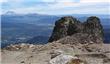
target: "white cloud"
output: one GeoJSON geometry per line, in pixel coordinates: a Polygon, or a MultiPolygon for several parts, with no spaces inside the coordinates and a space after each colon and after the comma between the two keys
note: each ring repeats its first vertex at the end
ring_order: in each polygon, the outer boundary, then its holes
{"type": "Polygon", "coordinates": [[[49,9],[49,13],[52,14],[55,12],[57,12],[54,14],[75,14],[73,13],[78,14],[110,14],[109,2],[102,0],[98,1],[100,0],[97,1],[93,0],[93,2],[89,2],[91,1],[87,2],[87,0],[83,0],[81,1],[76,3],[74,2],[57,2],[56,4],[52,4],[48,6],[50,7],[46,9],[49,9]],[[68,9],[69,8],[71,9],[68,9]]]}
{"type": "Polygon", "coordinates": [[[55,0],[40,0],[43,2],[55,2],[55,0]]]}
{"type": "MultiPolygon", "coordinates": [[[[47,6],[41,5],[43,6],[37,6],[39,5],[34,6],[19,8],[17,8],[9,9],[18,13],[36,13],[51,14],[68,14],[66,13],[70,14],[77,13],[82,13],[82,14],[86,13],[90,14],[88,13],[98,13],[96,14],[103,13],[108,13],[110,10],[109,11],[109,6],[102,7],[98,8],[99,6],[103,6],[103,4],[108,4],[108,6],[110,2],[108,1],[110,0],[82,0],[78,1],[74,0],[55,0],[55,2],[55,3],[48,4],[47,6]],[[72,8],[73,9],[68,9],[68,8],[72,8]]],[[[12,3],[13,4],[24,2],[26,2],[26,0],[25,1],[23,0],[10,0],[12,3]]],[[[53,2],[54,0],[43,0],[41,1],[48,2],[53,2]]],[[[8,1],[9,3],[9,0],[8,1]]]]}
{"type": "Polygon", "coordinates": [[[7,0],[0,0],[0,3],[7,2],[7,0]]]}
{"type": "Polygon", "coordinates": [[[109,0],[80,0],[80,2],[89,3],[100,2],[110,2],[109,0]]]}
{"type": "Polygon", "coordinates": [[[56,2],[76,2],[76,0],[56,0],[56,2]]]}
{"type": "Polygon", "coordinates": [[[2,2],[21,2],[25,0],[23,0],[0,0],[2,2]]]}
{"type": "Polygon", "coordinates": [[[63,13],[59,13],[61,14],[65,13],[66,14],[73,14],[71,13],[76,14],[108,14],[109,13],[110,14],[108,9],[106,8],[97,8],[93,7],[87,8],[89,7],[85,8],[87,7],[84,8],[84,7],[80,9],[75,9],[71,10],[73,9],[69,10],[64,10],[63,13]]]}
{"type": "Polygon", "coordinates": [[[95,4],[99,5],[97,4],[104,2],[102,3],[106,2],[108,4],[110,1],[108,0],[81,0],[78,2],[75,1],[77,0],[56,0],[57,3],[50,5],[49,4],[49,8],[56,8],[56,9],[60,8],[73,7],[85,6],[86,4],[86,6],[91,5],[97,5],[95,4]]]}
{"type": "Polygon", "coordinates": [[[76,2],[78,0],[42,0],[40,1],[47,2],[76,2]]]}

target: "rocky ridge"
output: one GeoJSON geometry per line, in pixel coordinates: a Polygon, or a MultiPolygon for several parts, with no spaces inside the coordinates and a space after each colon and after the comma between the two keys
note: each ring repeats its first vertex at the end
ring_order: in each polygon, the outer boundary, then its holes
{"type": "MultiPolygon", "coordinates": [[[[63,17],[57,21],[56,21],[54,29],[52,34],[49,40],[49,42],[57,41],[58,40],[67,36],[72,36],[71,40],[72,39],[78,39],[77,41],[81,41],[81,42],[78,42],[81,43],[83,42],[84,43],[89,43],[88,40],[93,42],[94,43],[103,43],[103,28],[100,22],[100,19],[98,17],[92,16],[87,19],[86,22],[82,23],[80,21],[73,17],[69,16],[65,17],[63,17]],[[81,40],[85,40],[83,41],[81,40]]],[[[75,42],[77,40],[73,41],[75,42]]]]}
{"type": "Polygon", "coordinates": [[[73,17],[69,16],[65,17],[63,17],[57,21],[56,21],[54,29],[52,34],[49,40],[50,43],[42,45],[25,44],[21,44],[11,45],[3,49],[2,50],[1,55],[2,53],[2,63],[5,64],[110,64],[110,45],[108,44],[104,44],[103,41],[103,29],[99,18],[93,16],[88,18],[86,22],[82,23],[80,21],[73,17]]]}

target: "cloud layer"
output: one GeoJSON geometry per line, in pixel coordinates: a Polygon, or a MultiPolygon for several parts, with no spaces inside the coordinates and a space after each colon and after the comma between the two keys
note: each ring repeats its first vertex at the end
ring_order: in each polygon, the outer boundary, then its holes
{"type": "Polygon", "coordinates": [[[48,14],[54,15],[63,14],[110,14],[110,7],[109,9],[110,5],[110,1],[108,0],[2,0],[4,1],[0,1],[2,4],[2,13],[4,13],[8,11],[14,11],[14,12],[23,14],[28,13],[33,13],[48,14]]]}

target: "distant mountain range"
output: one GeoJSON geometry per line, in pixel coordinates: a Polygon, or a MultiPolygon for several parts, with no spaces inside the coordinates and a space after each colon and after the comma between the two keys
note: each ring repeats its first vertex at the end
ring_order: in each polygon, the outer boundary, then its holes
{"type": "MultiPolygon", "coordinates": [[[[2,34],[1,33],[2,37],[2,46],[4,46],[8,44],[9,46],[9,44],[13,44],[23,42],[27,42],[34,41],[32,42],[37,44],[37,42],[42,43],[40,42],[46,43],[46,42],[51,34],[52,30],[54,26],[55,21],[56,21],[61,17],[65,15],[56,16],[52,15],[34,14],[36,13],[30,14],[17,14],[13,12],[8,12],[5,14],[1,15],[1,26],[2,30],[1,28],[2,32],[1,30],[2,34]]],[[[95,15],[93,16],[98,16],[101,20],[103,22],[101,22],[104,28],[105,36],[105,42],[110,42],[110,20],[109,15],[95,15]]],[[[74,14],[70,16],[74,16],[76,17],[82,21],[85,21],[85,17],[86,18],[88,17],[92,15],[87,14],[74,14]]]]}

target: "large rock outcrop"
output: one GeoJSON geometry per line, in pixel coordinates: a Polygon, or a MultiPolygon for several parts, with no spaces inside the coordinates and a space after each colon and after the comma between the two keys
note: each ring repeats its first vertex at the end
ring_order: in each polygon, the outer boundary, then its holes
{"type": "Polygon", "coordinates": [[[103,28],[100,22],[100,19],[98,17],[92,16],[93,17],[89,17],[86,22],[83,23],[84,28],[83,31],[83,32],[88,34],[91,35],[92,39],[92,41],[97,42],[101,42],[102,41],[103,43],[103,39],[104,33],[103,32],[103,28]]]}
{"type": "Polygon", "coordinates": [[[63,17],[57,21],[56,21],[54,29],[52,34],[49,40],[49,42],[57,41],[58,40],[67,36],[73,36],[71,37],[70,37],[68,41],[66,41],[68,44],[71,39],[73,43],[77,42],[82,43],[91,43],[89,42],[98,43],[103,43],[103,28],[100,22],[100,19],[98,17],[92,16],[88,18],[86,22],[82,23],[80,21],[73,17],[69,16],[65,17],[63,17]]]}
{"type": "Polygon", "coordinates": [[[80,21],[77,20],[77,19],[70,16],[66,16],[68,17],[63,17],[57,21],[56,21],[54,29],[52,34],[49,40],[49,42],[55,41],[60,39],[61,38],[65,37],[69,35],[73,35],[74,34],[82,31],[82,29],[80,21]]]}

